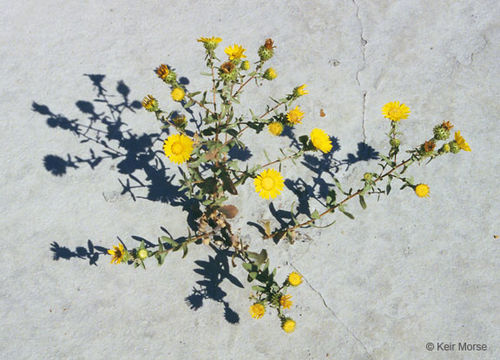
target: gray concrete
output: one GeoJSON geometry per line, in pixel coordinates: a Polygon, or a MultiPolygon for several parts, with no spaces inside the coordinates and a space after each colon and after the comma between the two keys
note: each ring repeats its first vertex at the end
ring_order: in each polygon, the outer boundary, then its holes
{"type": "MultiPolygon", "coordinates": [[[[0,155],[3,183],[0,191],[2,240],[1,244],[0,353],[2,359],[438,359],[499,359],[499,241],[498,214],[499,134],[499,6],[497,1],[363,1],[260,1],[256,2],[206,1],[49,1],[1,1],[1,133],[3,149],[0,155]],[[411,170],[417,181],[429,184],[432,197],[422,200],[409,190],[396,191],[387,198],[369,199],[365,212],[356,204],[349,206],[357,220],[340,217],[333,228],[303,230],[295,244],[265,242],[247,221],[274,220],[265,200],[258,198],[249,184],[233,202],[242,210],[234,222],[255,250],[266,246],[281,278],[294,269],[305,275],[306,283],[292,291],[294,305],[289,313],[297,320],[297,330],[290,336],[281,331],[275,314],[253,321],[248,312],[250,288],[240,267],[230,271],[246,288],[239,288],[226,278],[215,288],[221,289],[194,311],[186,300],[203,276],[197,273],[215,252],[203,246],[193,246],[185,260],[176,253],[160,269],[152,262],[147,271],[109,264],[110,257],[101,255],[91,266],[88,244],[109,248],[121,239],[130,247],[138,245],[133,236],[155,241],[164,226],[174,237],[187,234],[183,208],[160,200],[144,188],[134,188],[135,202],[129,193],[121,194],[120,181],[138,185],[123,172],[135,164],[123,163],[123,158],[103,160],[93,168],[83,162],[56,177],[43,166],[46,155],[86,159],[103,154],[103,145],[79,142],[59,116],[87,124],[91,104],[101,119],[111,114],[85,74],[105,74],[102,83],[111,104],[124,101],[116,87],[120,80],[129,88],[128,100],[139,100],[149,92],[170,105],[168,88],[151,71],[162,62],[173,65],[180,75],[188,77],[192,91],[209,83],[203,76],[203,51],[196,38],[215,35],[223,38],[223,46],[240,42],[255,62],[258,45],[271,36],[278,46],[272,64],[279,77],[256,92],[252,90],[243,97],[256,109],[264,109],[266,95],[280,96],[298,84],[307,83],[310,94],[299,101],[307,116],[296,132],[297,136],[319,126],[338,138],[341,148],[333,156],[339,161],[356,152],[361,141],[385,153],[387,124],[379,112],[383,103],[398,99],[411,107],[411,117],[401,122],[405,141],[410,147],[430,136],[434,124],[449,119],[469,142],[473,152],[450,156],[411,170]],[[426,342],[460,342],[487,343],[486,352],[428,352],[426,342]],[[55,262],[51,243],[69,249],[55,262]],[[328,116],[317,116],[322,108],[328,116]]],[[[125,110],[120,117],[134,135],[157,133],[158,125],[148,112],[125,110]]],[[[376,166],[373,160],[338,167],[337,178],[354,186],[363,172],[376,166]]],[[[265,133],[265,141],[251,141],[252,163],[262,159],[263,143],[270,152],[289,145],[289,138],[276,139],[265,133]]],[[[298,171],[289,163],[282,169],[286,178],[311,180],[312,173],[302,166],[298,171]]],[[[277,209],[289,209],[296,196],[288,189],[273,203],[277,209]]],[[[145,184],[151,183],[140,168],[132,174],[145,184]]],[[[176,174],[176,166],[163,159],[169,176],[176,174]]],[[[118,141],[109,141],[109,145],[117,150],[118,141]]]]}

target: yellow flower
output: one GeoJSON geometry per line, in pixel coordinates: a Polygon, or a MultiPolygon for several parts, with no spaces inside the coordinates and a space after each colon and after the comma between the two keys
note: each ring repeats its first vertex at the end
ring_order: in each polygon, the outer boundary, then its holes
{"type": "Polygon", "coordinates": [[[159,110],[158,109],[158,102],[152,95],[148,95],[143,99],[142,104],[142,105],[147,111],[151,111],[151,112],[159,110]]]}
{"type": "Polygon", "coordinates": [[[276,71],[272,68],[268,68],[265,72],[263,76],[264,78],[268,80],[272,80],[276,78],[277,76],[277,75],[276,71]]]}
{"type": "Polygon", "coordinates": [[[165,64],[161,64],[155,71],[160,78],[164,80],[169,74],[170,72],[168,68],[165,64]]]}
{"type": "Polygon", "coordinates": [[[111,249],[107,250],[108,254],[112,255],[111,263],[119,264],[122,261],[125,254],[125,252],[123,244],[119,244],[119,246],[113,246],[114,249],[111,249]]]}
{"type": "Polygon", "coordinates": [[[265,306],[260,303],[254,303],[256,304],[251,305],[249,310],[252,317],[258,319],[262,318],[265,313],[265,306]]]}
{"type": "Polygon", "coordinates": [[[288,282],[293,286],[297,286],[301,284],[302,282],[302,275],[296,272],[293,272],[289,274],[288,278],[288,282]]]}
{"type": "Polygon", "coordinates": [[[455,134],[455,141],[462,150],[467,151],[471,151],[471,149],[470,147],[465,140],[460,134],[460,131],[456,131],[455,134]]]}
{"type": "Polygon", "coordinates": [[[201,37],[196,41],[201,42],[202,42],[205,48],[206,49],[211,52],[212,51],[215,49],[222,40],[222,39],[218,37],[204,38],[206,37],[201,37]]]}
{"type": "Polygon", "coordinates": [[[198,42],[209,43],[215,43],[217,44],[221,42],[223,40],[219,37],[209,37],[211,38],[199,37],[201,38],[197,39],[198,42]]]}
{"type": "Polygon", "coordinates": [[[298,105],[294,109],[290,110],[287,114],[287,118],[289,122],[293,124],[297,124],[301,123],[301,121],[304,115],[304,112],[301,111],[298,105]]]}
{"type": "Polygon", "coordinates": [[[400,104],[399,101],[393,101],[395,102],[390,102],[384,105],[382,109],[382,114],[387,118],[393,121],[400,121],[401,119],[405,119],[409,116],[410,110],[405,104],[400,104]]]}
{"type": "Polygon", "coordinates": [[[269,199],[269,197],[274,198],[281,192],[284,187],[284,180],[280,173],[273,169],[268,169],[260,173],[254,180],[255,190],[262,198],[269,199]]]}
{"type": "Polygon", "coordinates": [[[175,163],[179,164],[184,162],[188,160],[193,150],[193,142],[188,136],[181,134],[175,134],[168,137],[164,142],[163,148],[166,156],[169,157],[169,160],[175,163]]]}
{"type": "Polygon", "coordinates": [[[281,134],[283,130],[283,126],[280,122],[274,121],[269,124],[268,127],[269,132],[274,135],[277,136],[281,134]]]}
{"type": "Polygon", "coordinates": [[[232,46],[230,46],[225,48],[225,52],[229,57],[230,60],[245,58],[246,58],[246,55],[242,54],[247,50],[242,47],[242,46],[235,44],[232,46]]]}
{"type": "Polygon", "coordinates": [[[293,320],[289,318],[288,318],[283,322],[282,327],[282,329],[287,333],[291,333],[295,330],[296,324],[297,323],[293,320]]]}
{"type": "Polygon", "coordinates": [[[171,93],[171,96],[173,100],[179,102],[183,100],[185,95],[185,91],[181,88],[179,87],[177,87],[173,89],[171,93]]]}
{"type": "Polygon", "coordinates": [[[429,191],[430,189],[428,185],[424,184],[418,184],[415,188],[415,193],[420,197],[428,197],[429,195],[429,191]]]}
{"type": "Polygon", "coordinates": [[[289,299],[291,299],[291,295],[284,295],[280,297],[280,303],[281,305],[284,309],[288,309],[292,306],[293,302],[289,299]]]}
{"type": "Polygon", "coordinates": [[[333,147],[329,136],[323,130],[316,128],[311,131],[310,136],[312,142],[315,147],[320,150],[324,153],[328,153],[332,148],[333,147]]]}
{"type": "Polygon", "coordinates": [[[308,85],[304,84],[300,86],[295,88],[293,94],[297,97],[302,96],[309,93],[308,92],[305,88],[308,85]]]}

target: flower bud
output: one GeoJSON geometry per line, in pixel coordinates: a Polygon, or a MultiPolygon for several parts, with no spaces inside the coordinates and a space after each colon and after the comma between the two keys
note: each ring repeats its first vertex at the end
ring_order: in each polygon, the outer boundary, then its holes
{"type": "Polygon", "coordinates": [[[275,79],[277,76],[277,74],[273,68],[268,68],[263,75],[264,79],[271,80],[275,79]]]}
{"type": "Polygon", "coordinates": [[[241,69],[246,71],[250,69],[250,62],[246,60],[242,62],[241,65],[241,69]]]}
{"type": "Polygon", "coordinates": [[[233,61],[227,61],[221,65],[219,70],[219,74],[222,80],[227,83],[228,82],[232,82],[236,81],[238,74],[238,72],[235,65],[233,61]]]}
{"type": "Polygon", "coordinates": [[[450,135],[450,131],[441,125],[437,125],[439,126],[435,126],[433,130],[435,140],[444,140],[448,139],[450,135]]]}
{"type": "Polygon", "coordinates": [[[143,99],[142,104],[142,106],[148,111],[153,112],[158,111],[158,102],[152,95],[148,95],[143,99]]]}
{"type": "Polygon", "coordinates": [[[458,144],[456,143],[458,142],[452,141],[448,143],[450,147],[450,152],[455,153],[453,154],[458,154],[456,153],[460,152],[460,148],[458,144]]]}
{"type": "Polygon", "coordinates": [[[399,147],[400,145],[400,140],[396,138],[392,138],[390,141],[390,145],[393,147],[399,147]]]}
{"type": "Polygon", "coordinates": [[[148,256],[148,251],[145,249],[140,249],[137,254],[138,258],[142,260],[146,259],[148,256]]]}

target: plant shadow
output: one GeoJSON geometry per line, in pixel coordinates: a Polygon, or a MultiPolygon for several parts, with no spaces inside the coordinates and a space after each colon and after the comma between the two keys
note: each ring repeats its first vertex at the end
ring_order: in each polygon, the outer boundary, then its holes
{"type": "MultiPolygon", "coordinates": [[[[117,169],[119,176],[118,181],[121,186],[121,195],[129,194],[132,200],[143,199],[168,203],[173,206],[184,206],[188,199],[185,194],[175,182],[177,174],[170,174],[164,162],[164,156],[162,150],[154,150],[164,137],[169,134],[168,128],[155,132],[134,133],[124,121],[125,112],[135,112],[143,107],[138,100],[129,100],[130,90],[124,81],[118,81],[115,88],[116,93],[110,94],[104,85],[105,75],[99,74],[83,74],[91,81],[96,97],[92,100],[77,100],[75,106],[82,114],[81,118],[71,119],[64,115],[51,110],[49,106],[33,102],[32,110],[45,117],[47,125],[56,130],[62,130],[72,135],[82,144],[87,144],[88,155],[84,156],[72,154],[61,155],[53,154],[46,154],[43,159],[43,167],[54,176],[64,176],[71,170],[76,170],[85,165],[93,169],[106,162],[112,162],[112,168],[117,169]]],[[[184,78],[184,83],[189,83],[188,79],[184,78]]]]}
{"type": "Polygon", "coordinates": [[[223,304],[224,308],[224,316],[227,322],[234,324],[239,323],[239,315],[230,307],[228,302],[224,300],[227,294],[221,289],[220,285],[225,279],[234,285],[243,289],[243,284],[229,272],[230,267],[228,258],[232,256],[232,252],[218,249],[214,246],[211,246],[216,253],[215,257],[209,256],[208,261],[198,260],[194,263],[199,267],[193,271],[203,276],[203,280],[197,280],[198,288],[194,286],[191,294],[185,298],[186,302],[191,309],[197,311],[203,304],[204,300],[212,300],[223,304]]]}

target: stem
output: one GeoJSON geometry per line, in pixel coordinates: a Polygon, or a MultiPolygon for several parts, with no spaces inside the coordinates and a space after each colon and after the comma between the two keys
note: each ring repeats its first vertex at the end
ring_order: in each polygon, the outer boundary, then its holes
{"type": "MultiPolygon", "coordinates": [[[[320,218],[329,213],[333,212],[337,208],[345,203],[351,199],[359,195],[364,189],[359,189],[358,191],[350,195],[343,200],[339,203],[329,208],[319,215],[320,218]]],[[[318,219],[311,219],[307,221],[293,226],[286,229],[287,230],[282,230],[276,231],[271,234],[264,237],[264,239],[272,238],[281,232],[294,230],[305,226],[309,225],[318,219]]],[[[402,166],[411,161],[411,158],[402,162],[396,166],[391,169],[391,170],[375,179],[374,182],[375,183],[381,180],[385,177],[389,175],[393,172],[398,168],[402,166]]]]}
{"type": "Polygon", "coordinates": [[[214,112],[213,112],[201,103],[189,95],[186,95],[188,98],[199,106],[206,110],[206,111],[212,115],[214,115],[214,112]]]}

